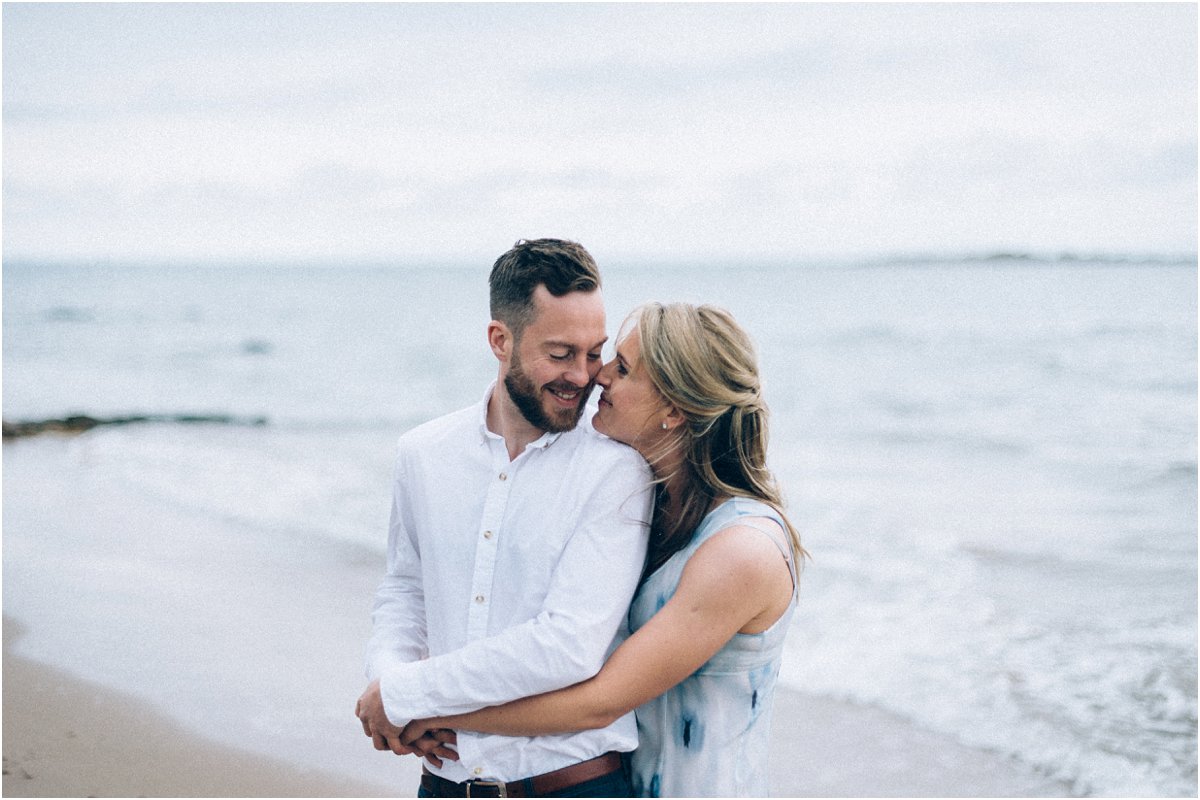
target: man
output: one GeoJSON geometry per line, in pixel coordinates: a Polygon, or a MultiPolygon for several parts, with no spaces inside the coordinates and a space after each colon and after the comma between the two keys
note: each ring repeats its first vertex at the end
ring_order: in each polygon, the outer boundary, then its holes
{"type": "MultiPolygon", "coordinates": [[[[651,503],[651,473],[637,453],[578,424],[601,364],[601,348],[607,339],[599,273],[590,255],[578,243],[543,239],[520,242],[496,261],[490,277],[491,315],[486,337],[499,363],[497,380],[477,405],[418,426],[401,437],[395,471],[387,574],[377,593],[367,660],[370,683],[355,709],[376,748],[411,753],[400,741],[400,729],[411,719],[472,710],[571,685],[594,675],[625,634],[626,613],[643,564],[651,503]]],[[[619,754],[636,748],[636,721],[628,715],[607,728],[563,736],[516,738],[459,732],[456,761],[433,756],[423,773],[421,796],[545,795],[571,789],[579,796],[615,796],[629,791],[619,754]]]]}

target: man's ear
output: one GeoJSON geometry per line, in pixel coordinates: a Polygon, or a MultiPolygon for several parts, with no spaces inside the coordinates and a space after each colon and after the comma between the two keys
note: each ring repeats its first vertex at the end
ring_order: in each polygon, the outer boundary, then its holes
{"type": "Polygon", "coordinates": [[[493,353],[501,363],[506,363],[510,360],[515,341],[511,331],[506,324],[498,320],[491,320],[488,325],[487,330],[488,343],[493,353]]]}

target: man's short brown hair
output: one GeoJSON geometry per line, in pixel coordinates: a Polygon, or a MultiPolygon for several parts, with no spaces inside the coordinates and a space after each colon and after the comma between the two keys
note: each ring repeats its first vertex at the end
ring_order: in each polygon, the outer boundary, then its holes
{"type": "Polygon", "coordinates": [[[532,321],[534,312],[533,295],[538,285],[544,285],[553,296],[560,297],[572,291],[590,292],[600,288],[601,280],[596,263],[583,246],[575,242],[558,239],[544,238],[533,240],[520,240],[494,263],[489,279],[490,293],[490,310],[492,318],[505,323],[518,338],[525,327],[532,321]]]}

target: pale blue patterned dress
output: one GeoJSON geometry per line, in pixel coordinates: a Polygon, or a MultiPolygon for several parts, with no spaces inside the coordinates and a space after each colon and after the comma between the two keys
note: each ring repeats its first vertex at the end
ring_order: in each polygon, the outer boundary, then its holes
{"type": "MultiPolygon", "coordinates": [[[[796,603],[795,593],[790,608],[768,630],[757,634],[737,634],[705,664],[678,685],[636,710],[640,743],[632,758],[632,782],[635,795],[652,797],[767,796],[769,792],[767,769],[772,704],[784,640],[796,603]]],[[[644,581],[630,608],[630,624],[634,632],[644,624],[673,596],[687,560],[710,536],[737,523],[770,529],[766,523],[740,518],[761,516],[782,522],[772,507],[755,500],[736,498],[719,505],[704,518],[692,541],[644,581]]],[[[787,558],[795,586],[795,567],[778,530],[770,536],[787,558]]]]}

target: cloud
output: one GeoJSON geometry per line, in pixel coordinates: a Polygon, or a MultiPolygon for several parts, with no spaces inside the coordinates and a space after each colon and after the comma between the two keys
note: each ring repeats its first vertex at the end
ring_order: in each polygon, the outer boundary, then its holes
{"type": "Polygon", "coordinates": [[[579,230],[623,253],[666,256],[716,253],[749,236],[759,252],[784,256],[845,251],[1034,246],[1194,249],[1195,232],[1195,7],[1182,5],[638,5],[35,5],[4,6],[5,255],[39,256],[136,253],[144,257],[288,257],[317,252],[349,258],[388,258],[437,246],[472,252],[479,237],[509,241],[530,231],[579,230]]]}

